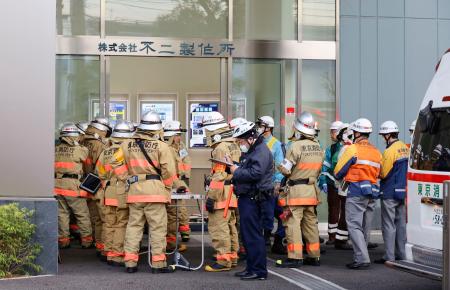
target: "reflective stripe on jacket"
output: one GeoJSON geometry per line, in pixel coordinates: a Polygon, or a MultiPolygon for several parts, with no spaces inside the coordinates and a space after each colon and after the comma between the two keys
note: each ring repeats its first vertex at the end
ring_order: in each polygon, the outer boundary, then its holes
{"type": "Polygon", "coordinates": [[[273,177],[272,181],[276,183],[280,183],[283,178],[283,174],[279,171],[277,167],[283,162],[284,156],[281,142],[278,139],[271,135],[269,138],[264,138],[264,141],[267,146],[271,152],[274,160],[275,171],[273,177]]]}
{"type": "Polygon", "coordinates": [[[406,186],[408,162],[409,149],[403,142],[398,140],[388,146],[387,149],[383,152],[381,166],[381,182],[380,187],[383,199],[396,199],[401,200],[405,198],[406,194],[406,186]]]}

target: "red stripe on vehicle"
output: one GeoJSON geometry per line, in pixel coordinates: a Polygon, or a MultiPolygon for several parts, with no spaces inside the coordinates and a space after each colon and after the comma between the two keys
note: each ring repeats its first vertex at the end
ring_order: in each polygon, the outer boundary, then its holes
{"type": "Polygon", "coordinates": [[[413,181],[429,182],[434,183],[442,183],[447,180],[449,180],[450,182],[450,175],[439,175],[427,173],[416,173],[408,172],[408,180],[413,181]]]}

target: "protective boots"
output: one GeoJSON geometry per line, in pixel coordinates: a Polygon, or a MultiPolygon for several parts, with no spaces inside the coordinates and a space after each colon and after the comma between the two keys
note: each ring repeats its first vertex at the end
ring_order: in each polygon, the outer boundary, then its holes
{"type": "Polygon", "coordinates": [[[303,264],[303,259],[294,259],[288,258],[284,260],[277,260],[275,266],[281,268],[298,268],[302,266],[303,264]]]}
{"type": "Polygon", "coordinates": [[[274,242],[271,249],[271,252],[275,254],[283,255],[287,255],[287,249],[285,245],[283,243],[283,238],[277,235],[275,235],[274,238],[274,242]]]}

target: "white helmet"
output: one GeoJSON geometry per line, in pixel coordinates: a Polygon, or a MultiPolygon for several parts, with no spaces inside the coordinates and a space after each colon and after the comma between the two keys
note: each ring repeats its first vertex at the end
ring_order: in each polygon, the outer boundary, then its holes
{"type": "Polygon", "coordinates": [[[416,124],[417,121],[415,120],[413,121],[412,122],[410,126],[409,131],[411,131],[411,132],[415,130],[416,124]]]}
{"type": "Polygon", "coordinates": [[[257,134],[255,128],[255,123],[251,122],[245,122],[234,128],[232,137],[235,138],[250,137],[254,136],[257,134]]]}
{"type": "Polygon", "coordinates": [[[306,135],[313,136],[316,134],[315,125],[315,121],[313,117],[310,113],[305,111],[300,114],[296,119],[294,123],[294,128],[298,131],[306,135]]]}
{"type": "Polygon", "coordinates": [[[159,114],[153,111],[150,111],[145,113],[142,117],[139,125],[138,128],[142,130],[153,131],[157,131],[162,129],[162,122],[160,118],[159,114]]]}
{"type": "Polygon", "coordinates": [[[178,121],[168,121],[164,123],[164,137],[169,137],[177,135],[183,133],[181,132],[186,132],[186,129],[182,129],[181,127],[181,123],[178,121]]]}
{"type": "Polygon", "coordinates": [[[350,125],[351,124],[346,123],[342,123],[342,121],[340,125],[336,130],[337,130],[337,134],[336,134],[337,136],[342,135],[347,131],[350,125]]]}
{"type": "Polygon", "coordinates": [[[331,130],[340,130],[341,126],[342,126],[343,122],[339,121],[335,121],[331,124],[330,129],[331,130]]]}
{"type": "Polygon", "coordinates": [[[74,124],[72,123],[66,123],[62,125],[60,132],[60,137],[78,137],[80,134],[78,127],[74,124]]]}
{"type": "Polygon", "coordinates": [[[246,119],[239,117],[232,119],[229,123],[230,128],[233,129],[243,123],[248,122],[246,119]]]}
{"type": "Polygon", "coordinates": [[[214,131],[223,128],[228,127],[228,125],[225,120],[222,114],[218,112],[211,112],[209,113],[203,117],[202,122],[202,127],[209,131],[214,131]]]}
{"type": "Polygon", "coordinates": [[[79,121],[81,122],[77,122],[75,125],[79,130],[80,133],[84,135],[88,127],[89,123],[90,122],[83,121],[79,121]]]}
{"type": "Polygon", "coordinates": [[[394,121],[385,121],[385,122],[381,124],[379,132],[380,135],[394,133],[398,133],[399,131],[399,129],[397,125],[394,121]]]}
{"type": "Polygon", "coordinates": [[[368,119],[364,118],[359,118],[351,124],[350,129],[354,131],[354,132],[367,133],[371,133],[372,131],[372,124],[368,119]]]}
{"type": "Polygon", "coordinates": [[[270,116],[263,116],[259,118],[258,119],[256,123],[265,125],[266,126],[269,128],[274,128],[275,126],[274,119],[270,116]]]}
{"type": "Polygon", "coordinates": [[[111,137],[122,138],[130,138],[133,136],[134,130],[132,123],[125,121],[122,120],[122,121],[117,122],[115,126],[111,135],[111,137]]]}
{"type": "Polygon", "coordinates": [[[101,117],[97,117],[92,121],[91,122],[89,125],[101,131],[106,132],[111,132],[112,129],[109,122],[108,118],[101,117]]]}

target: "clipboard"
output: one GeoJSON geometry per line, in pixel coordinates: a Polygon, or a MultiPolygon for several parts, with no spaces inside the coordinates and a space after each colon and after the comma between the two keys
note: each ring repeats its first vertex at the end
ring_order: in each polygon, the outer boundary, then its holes
{"type": "Polygon", "coordinates": [[[233,163],[230,163],[226,161],[222,160],[215,159],[213,158],[209,158],[209,161],[213,161],[212,162],[228,166],[230,167],[234,165],[233,163]]]}

